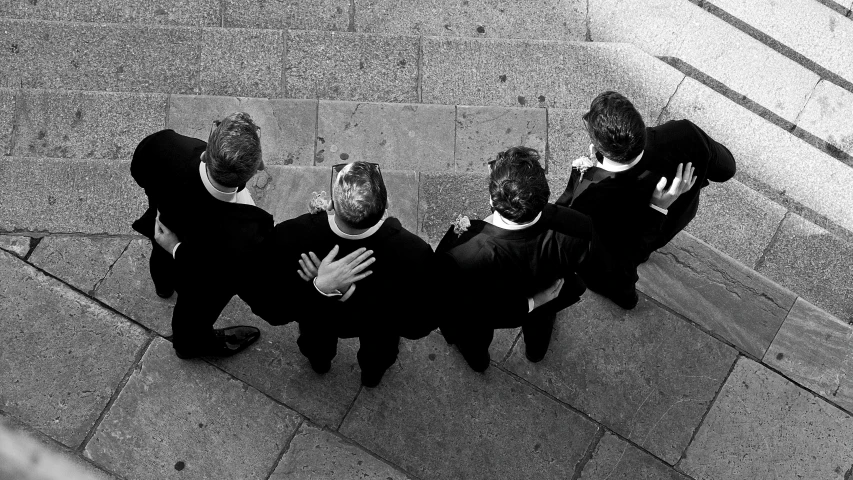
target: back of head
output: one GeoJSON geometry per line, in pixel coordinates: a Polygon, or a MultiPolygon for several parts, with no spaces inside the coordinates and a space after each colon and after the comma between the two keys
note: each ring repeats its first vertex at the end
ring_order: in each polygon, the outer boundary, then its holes
{"type": "Polygon", "coordinates": [[[550,196],[550,189],[543,169],[540,163],[539,153],[535,149],[524,147],[513,147],[497,155],[490,176],[489,191],[493,206],[505,219],[518,223],[525,223],[533,220],[544,208],[550,196]]]}
{"type": "Polygon", "coordinates": [[[629,163],[642,152],[645,146],[645,125],[641,115],[627,98],[617,92],[607,91],[597,96],[592,102],[589,112],[583,115],[583,119],[586,123],[588,132],[595,146],[599,150],[609,159],[619,163],[629,163]]]}
{"type": "Polygon", "coordinates": [[[245,185],[262,166],[262,157],[259,132],[259,128],[247,113],[238,112],[230,115],[216,124],[215,128],[210,132],[205,158],[209,172],[213,180],[226,187],[239,187],[245,185]]]}
{"type": "Polygon", "coordinates": [[[359,229],[366,229],[372,227],[382,219],[387,207],[387,191],[379,169],[371,164],[366,162],[356,161],[345,166],[338,174],[334,182],[332,195],[334,204],[335,215],[352,228],[359,229]]]}

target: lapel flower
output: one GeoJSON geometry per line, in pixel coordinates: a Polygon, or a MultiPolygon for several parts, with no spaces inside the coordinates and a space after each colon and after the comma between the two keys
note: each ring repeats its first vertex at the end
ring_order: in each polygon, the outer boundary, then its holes
{"type": "Polygon", "coordinates": [[[572,162],[572,168],[578,170],[581,176],[591,167],[595,166],[597,163],[586,156],[584,156],[577,159],[572,162]]]}
{"type": "Polygon", "coordinates": [[[321,191],[319,192],[312,192],[312,197],[308,203],[308,210],[310,214],[315,214],[328,211],[331,207],[332,202],[328,197],[327,191],[321,191]]]}
{"type": "Polygon", "coordinates": [[[457,235],[457,236],[461,236],[471,225],[469,218],[460,214],[458,215],[453,223],[454,231],[457,235]]]}

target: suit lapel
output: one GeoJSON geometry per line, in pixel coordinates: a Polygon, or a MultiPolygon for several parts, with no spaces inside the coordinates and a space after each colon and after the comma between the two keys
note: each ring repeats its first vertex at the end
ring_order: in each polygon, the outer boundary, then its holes
{"type": "Polygon", "coordinates": [[[591,167],[584,173],[583,177],[578,184],[574,192],[573,199],[577,199],[590,185],[596,184],[604,180],[615,177],[615,173],[606,170],[598,167],[591,167]]]}

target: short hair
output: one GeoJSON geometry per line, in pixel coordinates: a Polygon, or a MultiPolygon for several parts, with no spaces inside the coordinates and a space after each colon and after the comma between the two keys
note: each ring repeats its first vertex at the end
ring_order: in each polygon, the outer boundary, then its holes
{"type": "Polygon", "coordinates": [[[544,208],[548,201],[550,194],[550,189],[543,168],[540,163],[540,157],[538,151],[527,147],[520,146],[511,148],[497,155],[490,174],[489,191],[493,206],[504,218],[517,223],[525,223],[533,220],[544,208]]]}
{"type": "Polygon", "coordinates": [[[350,227],[357,229],[366,229],[372,227],[380,221],[385,213],[387,206],[387,191],[379,169],[367,162],[357,161],[346,165],[338,174],[334,182],[332,195],[335,214],[350,227]]]}
{"type": "Polygon", "coordinates": [[[597,96],[592,102],[589,111],[583,115],[588,132],[595,146],[609,159],[622,164],[629,163],[645,149],[646,128],[641,115],[627,98],[617,92],[607,91],[597,96]]]}
{"type": "Polygon", "coordinates": [[[217,182],[226,187],[239,187],[245,185],[262,166],[262,156],[259,132],[259,128],[248,114],[243,112],[237,112],[229,115],[219,122],[215,122],[215,127],[211,130],[208,141],[205,159],[210,176],[217,182]]]}

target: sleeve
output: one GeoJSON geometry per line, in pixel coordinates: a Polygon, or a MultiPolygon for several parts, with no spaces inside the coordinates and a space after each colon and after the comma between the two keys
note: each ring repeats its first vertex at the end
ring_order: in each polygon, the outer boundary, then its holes
{"type": "Polygon", "coordinates": [[[136,148],[133,155],[130,168],[131,176],[139,186],[146,190],[150,187],[152,171],[153,171],[152,164],[155,160],[155,156],[152,155],[151,148],[160,132],[158,132],[148,136],[142,140],[136,148]]]}
{"type": "Polygon", "coordinates": [[[732,178],[736,172],[736,164],[733,156],[729,149],[709,136],[699,127],[694,124],[693,126],[706,143],[708,147],[709,160],[707,177],[709,181],[720,182],[724,182],[732,178]]]}

